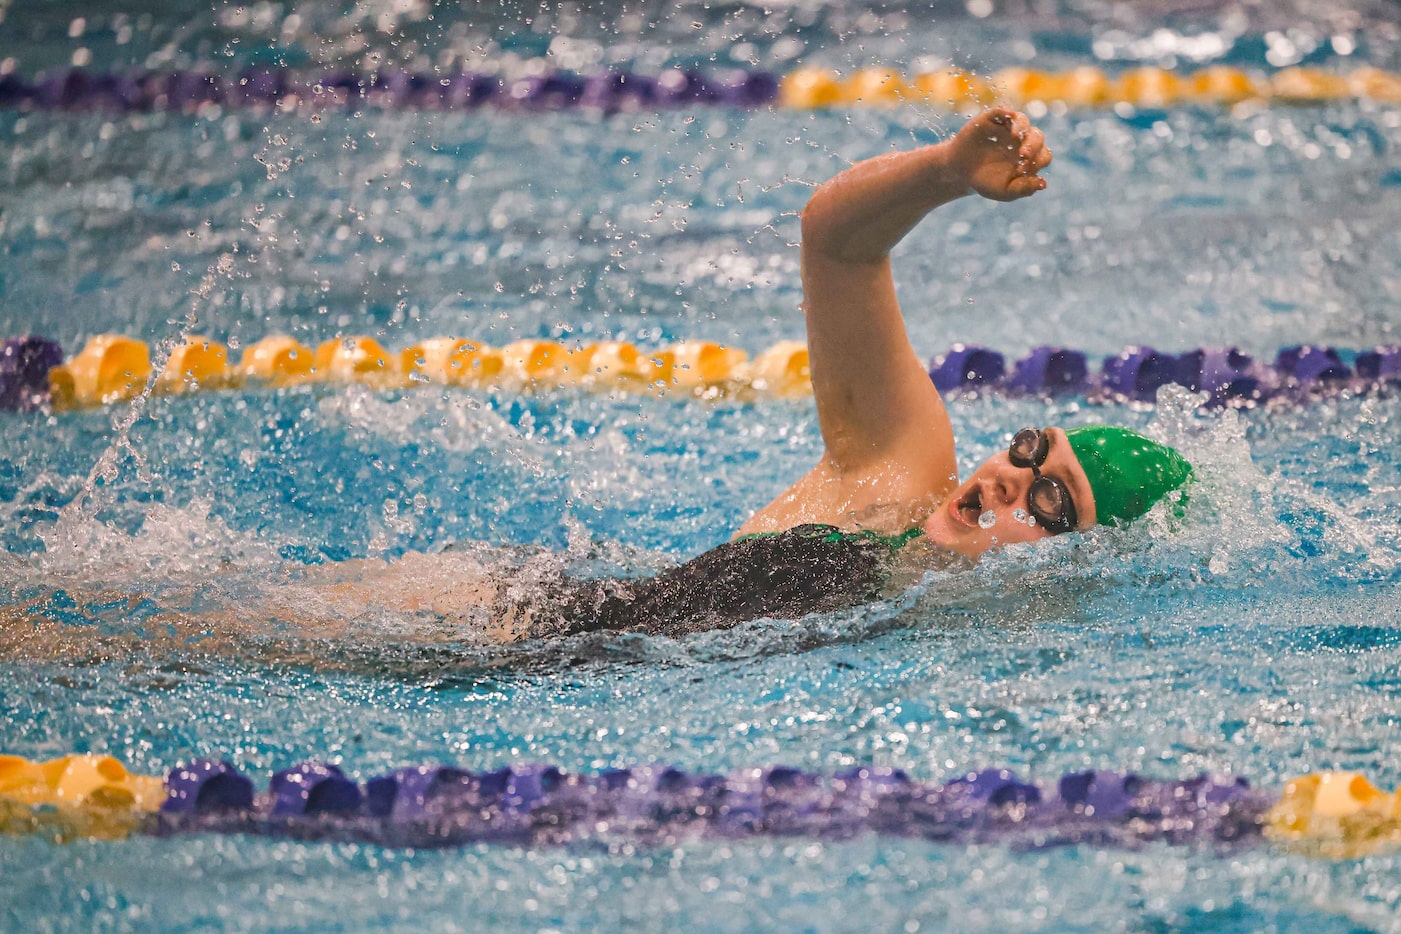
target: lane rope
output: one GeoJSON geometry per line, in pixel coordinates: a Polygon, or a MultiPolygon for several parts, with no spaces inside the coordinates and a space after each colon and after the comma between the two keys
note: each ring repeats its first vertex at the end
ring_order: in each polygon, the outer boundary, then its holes
{"type": "Polygon", "coordinates": [[[511,78],[492,74],[401,71],[308,73],[289,69],[260,68],[229,74],[200,70],[98,73],[76,68],[28,79],[13,73],[0,75],[0,107],[23,111],[66,110],[201,112],[214,108],[386,108],[420,110],[467,111],[483,108],[522,112],[579,109],[611,113],[712,105],[745,108],[777,107],[807,109],[915,104],[946,112],[961,112],[997,103],[1032,109],[1039,105],[1079,109],[1278,104],[1312,105],[1349,99],[1401,104],[1401,75],[1367,65],[1344,72],[1297,66],[1260,72],[1220,65],[1184,72],[1145,65],[1114,72],[1087,64],[1059,72],[1013,66],[984,76],[951,67],[912,74],[889,68],[865,67],[846,74],[806,65],[783,74],[760,70],[704,70],[672,68],[651,75],[622,69],[586,74],[540,68],[511,78]]]}
{"type": "MultiPolygon", "coordinates": [[[[517,340],[499,348],[464,338],[432,338],[392,352],[371,336],[335,338],[311,348],[286,335],[270,335],[245,348],[236,364],[226,343],[194,336],[173,347],[157,373],[147,343],[118,333],[93,336],[77,354],[67,360],[57,342],[31,335],[0,341],[0,408],[14,410],[48,407],[58,410],[106,405],[129,400],[146,391],[163,394],[248,387],[282,388],[297,385],[363,383],[382,390],[405,390],[421,386],[454,387],[494,391],[539,392],[565,388],[678,394],[702,399],[798,397],[812,393],[807,346],[797,341],[781,341],[753,357],[741,349],[709,341],[685,341],[649,350],[621,340],[569,345],[550,340],[517,340]]],[[[1205,407],[1303,403],[1322,396],[1379,391],[1401,382],[1401,345],[1384,345],[1361,351],[1314,345],[1285,346],[1270,363],[1231,347],[1198,348],[1175,354],[1138,344],[1101,359],[1097,371],[1085,351],[1044,345],[1009,364],[1004,354],[979,345],[957,344],[928,362],[932,382],[944,393],[993,393],[1036,397],[1081,396],[1094,403],[1153,403],[1160,388],[1173,383],[1205,395],[1205,407]]]]}
{"type": "Polygon", "coordinates": [[[1401,845],[1401,789],[1385,793],[1357,772],[1330,771],[1304,774],[1274,792],[1253,789],[1243,778],[1150,779],[1130,772],[1091,771],[1066,774],[1050,785],[1022,780],[1005,768],[970,772],[942,784],[917,781],[901,770],[859,767],[824,775],[781,766],[716,774],[690,773],[667,765],[621,768],[590,775],[570,773],[550,764],[471,771],[443,765],[415,765],[357,782],[332,763],[309,760],[275,772],[262,790],[230,762],[199,758],[171,770],[164,778],[132,774],[114,757],[88,754],[38,761],[0,755],[0,833],[42,835],[59,840],[201,833],[365,842],[398,847],[442,847],[489,841],[542,846],[594,838],[662,842],[681,835],[729,838],[764,835],[844,838],[867,832],[953,843],[998,842],[1034,848],[1074,843],[1121,847],[1155,840],[1175,844],[1246,846],[1265,840],[1315,855],[1348,859],[1401,845]]]}

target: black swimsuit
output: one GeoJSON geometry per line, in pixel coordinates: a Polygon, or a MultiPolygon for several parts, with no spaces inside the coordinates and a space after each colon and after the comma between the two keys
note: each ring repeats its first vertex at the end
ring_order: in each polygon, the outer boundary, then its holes
{"type": "Polygon", "coordinates": [[[796,619],[808,614],[843,609],[880,598],[889,580],[893,554],[903,545],[923,533],[919,528],[892,538],[868,532],[847,532],[826,525],[803,525],[781,532],[748,536],[722,544],[679,566],[647,578],[575,579],[561,575],[530,588],[534,595],[504,595],[495,612],[514,615],[522,610],[528,620],[526,639],[609,630],[678,636],[705,630],[726,628],[756,618],[796,619]]]}

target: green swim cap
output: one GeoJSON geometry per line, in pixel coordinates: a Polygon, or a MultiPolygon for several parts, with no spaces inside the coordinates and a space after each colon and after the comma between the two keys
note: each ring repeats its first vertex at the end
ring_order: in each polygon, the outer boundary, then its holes
{"type": "Polygon", "coordinates": [[[1168,493],[1182,487],[1192,476],[1192,466],[1178,451],[1127,428],[1107,425],[1093,425],[1073,428],[1065,431],[1071,446],[1088,479],[1095,501],[1097,524],[1109,525],[1113,519],[1124,522],[1141,517],[1155,503],[1168,493]]]}

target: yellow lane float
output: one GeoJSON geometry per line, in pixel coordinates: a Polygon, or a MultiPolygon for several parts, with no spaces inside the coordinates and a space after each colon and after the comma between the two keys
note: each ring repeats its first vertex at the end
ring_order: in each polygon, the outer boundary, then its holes
{"type": "Polygon", "coordinates": [[[656,378],[657,364],[648,358],[632,344],[619,341],[607,341],[584,346],[580,349],[581,365],[587,373],[586,384],[600,387],[615,386],[636,388],[656,378]]]}
{"type": "Polygon", "coordinates": [[[996,96],[990,84],[986,80],[961,70],[951,69],[923,72],[914,76],[911,83],[911,95],[931,105],[950,112],[960,112],[969,108],[980,108],[994,102],[996,96]]]}
{"type": "Polygon", "coordinates": [[[149,349],[145,343],[118,334],[103,334],[91,338],[80,352],[65,363],[51,369],[49,373],[50,395],[55,408],[103,405],[133,398],[144,390],[152,371],[149,349]]]}
{"type": "Polygon", "coordinates": [[[1183,83],[1174,72],[1155,67],[1142,67],[1126,71],[1115,83],[1111,97],[1115,101],[1139,107],[1162,108],[1178,103],[1183,94],[1183,83]]]}
{"type": "Polygon", "coordinates": [[[228,349],[224,344],[199,337],[191,337],[181,344],[173,348],[155,385],[155,390],[164,393],[176,393],[203,388],[218,388],[230,385],[234,381],[235,373],[228,365],[228,349]]]}
{"type": "Polygon", "coordinates": [[[957,112],[998,103],[1021,107],[1036,102],[1079,108],[1107,107],[1122,104],[1146,108],[1171,107],[1182,103],[1233,105],[1249,100],[1307,105],[1357,97],[1388,103],[1401,102],[1401,76],[1368,66],[1345,75],[1301,66],[1285,68],[1270,74],[1253,75],[1241,69],[1216,64],[1190,73],[1150,66],[1134,67],[1115,76],[1089,64],[1058,72],[1016,66],[1005,68],[984,79],[955,68],[924,71],[908,77],[892,68],[865,67],[844,78],[836,73],[811,66],[797,69],[780,79],[779,103],[787,108],[820,109],[841,105],[886,107],[913,100],[942,110],[957,112]]]}
{"type": "Polygon", "coordinates": [[[125,837],[138,828],[146,816],[157,812],[165,798],[165,783],[161,777],[133,775],[115,757],[95,755],[73,755],[37,762],[16,756],[0,755],[0,833],[44,834],[60,842],[82,837],[111,839],[125,837]]]}
{"type": "Polygon", "coordinates": [[[1401,103],[1401,76],[1370,67],[1365,67],[1350,74],[1347,79],[1352,93],[1359,97],[1383,103],[1401,103]]]}
{"type": "Polygon", "coordinates": [[[542,388],[567,382],[572,371],[570,365],[571,352],[561,343],[549,340],[519,340],[503,346],[500,351],[503,361],[502,376],[504,380],[520,388],[542,388]]]}
{"type": "Polygon", "coordinates": [[[1281,797],[1269,814],[1268,830],[1271,836],[1293,847],[1334,858],[1352,858],[1394,848],[1401,843],[1401,792],[1388,793],[1377,788],[1364,776],[1351,772],[1321,772],[1298,777],[1287,784],[1281,797]]]}
{"type": "Polygon", "coordinates": [[[840,82],[832,73],[816,68],[802,68],[789,73],[780,80],[779,99],[782,106],[803,109],[819,109],[833,106],[841,101],[843,94],[840,82]]]}
{"type": "Polygon", "coordinates": [[[1114,92],[1114,84],[1098,69],[1088,66],[1080,66],[1069,70],[1060,76],[1059,88],[1061,101],[1072,107],[1101,107],[1111,102],[1114,92]]]}
{"type": "Polygon", "coordinates": [[[860,104],[883,106],[890,106],[902,103],[910,99],[910,90],[903,76],[897,72],[878,68],[867,68],[858,71],[840,85],[839,103],[860,104]]]}
{"type": "Polygon", "coordinates": [[[707,341],[683,341],[656,353],[652,358],[657,366],[657,380],[686,389],[695,389],[725,383],[737,377],[736,368],[747,360],[748,356],[744,351],[707,341]]]}
{"type": "Polygon", "coordinates": [[[1289,103],[1312,104],[1352,97],[1353,93],[1347,78],[1317,69],[1293,67],[1284,69],[1273,76],[1270,82],[1271,95],[1274,99],[1289,103]]]}
{"type": "Polygon", "coordinates": [[[1252,77],[1241,70],[1224,66],[1212,66],[1192,74],[1186,84],[1186,95],[1192,100],[1202,103],[1233,104],[1263,96],[1264,92],[1252,77]]]}
{"type": "Polygon", "coordinates": [[[786,341],[777,344],[762,353],[748,364],[744,372],[747,382],[757,391],[785,397],[792,396],[809,395],[812,391],[809,353],[805,344],[798,341],[786,341]]]}
{"type": "Polygon", "coordinates": [[[238,369],[240,376],[246,380],[254,380],[273,387],[292,385],[312,379],[314,367],[314,356],[311,350],[287,335],[271,335],[256,342],[244,351],[238,369]]]}
{"type": "MultiPolygon", "coordinates": [[[[565,387],[640,390],[675,388],[709,397],[742,391],[786,396],[811,392],[806,347],[799,342],[781,342],[751,361],[745,351],[708,341],[684,341],[656,350],[643,350],[628,342],[607,341],[571,346],[552,340],[517,340],[497,349],[474,339],[433,337],[392,353],[372,337],[358,336],[325,340],[314,351],[287,335],[269,335],[246,348],[238,365],[229,366],[227,345],[195,336],[173,349],[153,388],[162,394],[250,385],[279,388],[309,383],[362,383],[384,390],[422,385],[527,391],[565,387]]],[[[55,408],[104,405],[132,398],[144,389],[151,374],[150,351],[144,342],[111,333],[92,338],[78,355],[48,373],[55,408]]]]}
{"type": "Polygon", "coordinates": [[[431,383],[448,386],[478,387],[491,385],[496,381],[505,364],[501,352],[472,341],[454,338],[433,338],[406,348],[401,354],[401,366],[404,373],[431,383]]]}
{"type": "Polygon", "coordinates": [[[403,385],[405,380],[398,356],[392,355],[373,337],[356,336],[325,341],[317,347],[314,359],[314,369],[318,381],[344,383],[360,382],[379,388],[391,388],[403,385]]]}

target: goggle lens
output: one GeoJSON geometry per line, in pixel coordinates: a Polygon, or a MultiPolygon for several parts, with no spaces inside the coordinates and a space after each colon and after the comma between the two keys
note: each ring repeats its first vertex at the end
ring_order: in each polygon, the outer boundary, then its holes
{"type": "Polygon", "coordinates": [[[1032,484],[1028,493],[1028,503],[1030,512],[1043,527],[1054,534],[1070,531],[1074,526],[1073,516],[1074,512],[1066,488],[1057,480],[1048,476],[1039,476],[1032,484]]]}
{"type": "Polygon", "coordinates": [[[1049,449],[1049,442],[1044,433],[1034,428],[1023,428],[1014,435],[1009,450],[1009,459],[1015,467],[1037,469],[1044,463],[1049,449]]]}
{"type": "Polygon", "coordinates": [[[1014,435],[1008,451],[1009,461],[1016,467],[1033,470],[1035,477],[1028,491],[1028,507],[1031,514],[1042,527],[1052,534],[1059,534],[1073,530],[1078,525],[1073,501],[1068,490],[1062,482],[1053,476],[1041,474],[1040,467],[1044,464],[1049,452],[1049,439],[1044,431],[1033,428],[1023,428],[1014,435]]]}

